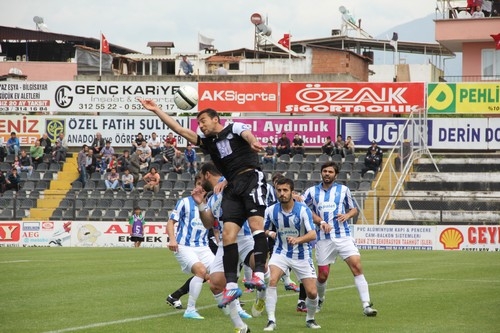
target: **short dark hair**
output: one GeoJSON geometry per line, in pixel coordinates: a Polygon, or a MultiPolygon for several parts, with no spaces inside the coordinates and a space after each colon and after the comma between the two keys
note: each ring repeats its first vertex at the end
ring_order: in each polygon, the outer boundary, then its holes
{"type": "Polygon", "coordinates": [[[273,184],[276,183],[277,180],[284,177],[284,175],[280,172],[276,172],[273,174],[271,179],[273,184]]]}
{"type": "Polygon", "coordinates": [[[217,111],[213,109],[209,108],[207,108],[201,111],[197,114],[197,119],[198,119],[204,114],[206,114],[212,119],[216,117],[220,120],[220,117],[217,111]]]}
{"type": "Polygon", "coordinates": [[[199,172],[195,175],[194,180],[194,185],[196,188],[196,183],[200,180],[202,180],[202,174],[203,173],[199,172]]]}
{"type": "Polygon", "coordinates": [[[335,171],[336,174],[340,173],[339,172],[339,167],[337,163],[333,161],[331,161],[324,163],[321,167],[321,171],[324,171],[322,170],[329,167],[333,167],[335,171]]]}
{"type": "Polygon", "coordinates": [[[290,190],[293,191],[294,189],[294,181],[292,179],[285,177],[281,177],[276,180],[276,185],[283,185],[288,184],[290,186],[290,190]]]}
{"type": "Polygon", "coordinates": [[[200,171],[203,175],[208,172],[212,174],[213,175],[218,176],[222,175],[220,171],[217,168],[212,162],[205,162],[201,167],[200,171]]]}

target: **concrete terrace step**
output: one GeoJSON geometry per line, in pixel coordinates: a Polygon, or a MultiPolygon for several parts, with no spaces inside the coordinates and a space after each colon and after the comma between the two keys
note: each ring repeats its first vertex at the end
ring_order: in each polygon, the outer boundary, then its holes
{"type": "MultiPolygon", "coordinates": [[[[479,163],[492,164],[496,164],[500,166],[500,155],[489,155],[485,157],[484,156],[480,157],[476,155],[472,157],[434,157],[434,160],[438,165],[443,164],[475,164],[479,163]]],[[[432,159],[428,158],[419,158],[414,164],[433,164],[432,159]]]]}
{"type": "Polygon", "coordinates": [[[434,201],[438,200],[442,197],[446,199],[447,201],[479,199],[482,201],[495,201],[500,203],[500,191],[496,192],[486,191],[405,191],[403,198],[411,200],[425,200],[434,201]]]}
{"type": "MultiPolygon", "coordinates": [[[[440,172],[462,172],[466,171],[469,173],[500,172],[500,156],[494,157],[488,156],[490,157],[469,157],[447,158],[434,158],[440,172]]],[[[431,159],[427,158],[422,158],[414,163],[414,170],[420,172],[437,172],[437,171],[431,159]]]]}
{"type": "Polygon", "coordinates": [[[458,211],[493,211],[500,210],[500,206],[497,201],[493,200],[486,201],[474,200],[465,200],[469,198],[462,198],[463,201],[455,200],[448,200],[445,196],[440,200],[416,200],[413,198],[407,198],[396,201],[394,205],[395,209],[431,210],[437,209],[447,211],[455,210],[458,211]]]}
{"type": "Polygon", "coordinates": [[[436,172],[413,172],[410,176],[410,182],[469,182],[473,181],[482,182],[494,183],[496,182],[500,183],[500,171],[498,172],[492,172],[480,174],[472,174],[468,172],[442,172],[438,173],[436,172]]]}
{"type": "Polygon", "coordinates": [[[442,222],[462,222],[479,223],[496,221],[497,224],[500,219],[500,210],[496,211],[440,211],[442,210],[424,211],[414,210],[413,212],[410,210],[400,210],[396,209],[391,211],[388,220],[403,220],[410,221],[414,220],[439,223],[442,222]]]}
{"type": "Polygon", "coordinates": [[[407,182],[405,185],[405,190],[419,191],[469,191],[473,192],[480,191],[491,191],[496,192],[500,191],[500,182],[493,183],[473,181],[467,182],[432,182],[415,181],[411,182],[407,182]]]}

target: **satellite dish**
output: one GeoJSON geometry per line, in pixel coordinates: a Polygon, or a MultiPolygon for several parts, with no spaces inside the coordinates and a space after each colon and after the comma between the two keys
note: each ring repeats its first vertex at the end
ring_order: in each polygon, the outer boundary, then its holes
{"type": "Polygon", "coordinates": [[[44,22],[44,20],[43,18],[39,16],[35,16],[34,18],[33,16],[33,20],[36,24],[36,27],[38,31],[48,32],[49,31],[47,26],[44,22]]]}
{"type": "Polygon", "coordinates": [[[353,17],[350,13],[348,9],[344,6],[340,6],[339,9],[339,11],[342,15],[343,20],[347,21],[345,22],[350,22],[350,23],[355,25],[356,23],[355,19],[353,17]]]}
{"type": "Polygon", "coordinates": [[[42,24],[44,23],[44,19],[42,17],[38,16],[34,16],[33,19],[34,23],[38,24],[36,25],[42,24]]]}
{"type": "Polygon", "coordinates": [[[261,24],[256,25],[256,29],[257,33],[267,36],[270,36],[272,33],[272,29],[268,26],[263,23],[259,23],[261,24]]]}

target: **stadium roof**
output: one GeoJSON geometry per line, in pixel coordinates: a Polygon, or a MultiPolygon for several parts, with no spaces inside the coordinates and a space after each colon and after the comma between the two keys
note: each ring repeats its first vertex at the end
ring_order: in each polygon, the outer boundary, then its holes
{"type": "MultiPolygon", "coordinates": [[[[291,42],[291,50],[301,54],[306,46],[318,46],[350,50],[359,54],[363,51],[392,51],[395,49],[389,44],[390,40],[385,40],[365,38],[357,38],[337,35],[328,37],[294,41],[291,42]]],[[[417,54],[439,56],[454,56],[454,53],[441,45],[437,43],[412,42],[399,40],[398,43],[398,52],[403,53],[417,54]]],[[[270,45],[266,48],[269,50],[279,49],[270,45]]]]}
{"type": "MultiPolygon", "coordinates": [[[[20,54],[27,54],[30,61],[59,61],[74,57],[74,46],[79,45],[85,46],[96,49],[100,49],[100,39],[49,32],[19,28],[15,27],[0,26],[0,40],[2,53],[8,57],[14,57],[20,54]],[[60,52],[54,52],[54,47],[60,48],[60,52]],[[57,57],[53,54],[58,54],[57,57]]],[[[110,52],[119,54],[137,53],[137,51],[114,44],[110,44],[110,52]]]]}

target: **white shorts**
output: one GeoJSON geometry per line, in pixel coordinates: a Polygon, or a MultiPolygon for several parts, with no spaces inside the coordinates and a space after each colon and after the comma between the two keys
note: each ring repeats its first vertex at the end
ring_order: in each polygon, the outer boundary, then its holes
{"type": "Polygon", "coordinates": [[[181,267],[182,271],[188,274],[192,274],[191,269],[195,263],[200,262],[205,266],[209,273],[214,259],[214,255],[208,246],[200,247],[193,247],[178,245],[178,251],[174,254],[181,267]]]}
{"type": "Polygon", "coordinates": [[[274,265],[281,269],[285,273],[289,267],[295,274],[300,281],[306,278],[317,278],[315,269],[312,258],[304,259],[292,259],[285,256],[285,255],[273,253],[273,254],[269,260],[268,265],[270,266],[274,265]]]}
{"type": "Polygon", "coordinates": [[[341,238],[326,239],[317,241],[316,246],[316,257],[317,265],[320,266],[328,265],[336,262],[336,256],[340,256],[344,260],[354,255],[360,255],[359,249],[357,247],[352,237],[345,237],[341,238]]]}
{"type": "MultiPolygon", "coordinates": [[[[239,256],[239,264],[243,263],[245,259],[248,255],[254,248],[254,241],[252,236],[244,236],[242,237],[238,237],[237,240],[239,256]]],[[[223,263],[223,247],[222,242],[220,242],[210,271],[212,273],[220,272],[224,272],[223,263]]]]}

